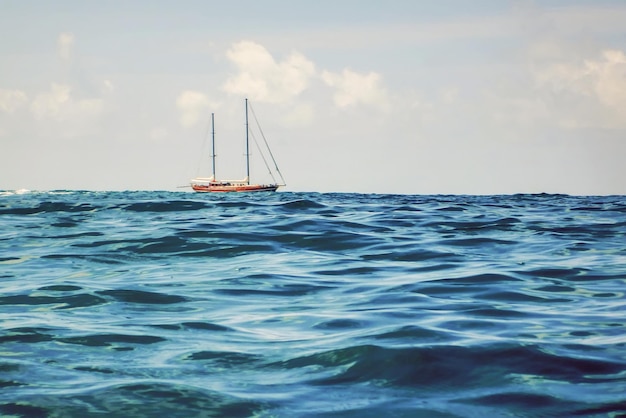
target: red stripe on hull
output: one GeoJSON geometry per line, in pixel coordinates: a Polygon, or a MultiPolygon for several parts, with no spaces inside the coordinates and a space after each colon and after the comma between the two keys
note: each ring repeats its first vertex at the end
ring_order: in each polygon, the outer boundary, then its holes
{"type": "Polygon", "coordinates": [[[192,189],[197,192],[211,192],[215,193],[236,192],[273,192],[277,190],[279,186],[277,185],[256,185],[234,186],[227,186],[192,184],[192,189]]]}

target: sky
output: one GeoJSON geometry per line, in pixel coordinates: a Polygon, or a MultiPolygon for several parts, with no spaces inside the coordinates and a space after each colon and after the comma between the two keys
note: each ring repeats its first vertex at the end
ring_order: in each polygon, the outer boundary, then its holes
{"type": "MultiPolygon", "coordinates": [[[[245,98],[249,99],[290,191],[425,194],[479,194],[558,193],[578,195],[626,194],[626,1],[490,0],[384,0],[285,0],[71,1],[0,0],[0,190],[184,190],[193,176],[210,176],[210,114],[215,113],[217,177],[244,178],[245,98]]],[[[257,150],[251,145],[252,182],[270,182],[257,150]]]]}

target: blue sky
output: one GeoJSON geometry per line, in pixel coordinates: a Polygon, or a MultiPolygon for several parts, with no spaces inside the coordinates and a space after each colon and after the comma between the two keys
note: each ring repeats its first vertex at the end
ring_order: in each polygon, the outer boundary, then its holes
{"type": "MultiPolygon", "coordinates": [[[[210,174],[206,133],[211,111],[216,115],[218,177],[243,177],[243,98],[250,98],[287,182],[287,190],[426,194],[437,193],[493,194],[504,193],[626,194],[626,3],[622,1],[328,1],[306,2],[282,1],[66,1],[0,1],[0,189],[177,190],[194,176],[210,174]]],[[[253,180],[266,181],[264,168],[256,166],[253,150],[253,180]]]]}

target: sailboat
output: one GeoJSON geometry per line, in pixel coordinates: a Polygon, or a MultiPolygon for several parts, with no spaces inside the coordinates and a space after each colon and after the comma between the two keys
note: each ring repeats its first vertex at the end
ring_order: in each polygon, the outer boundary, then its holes
{"type": "Polygon", "coordinates": [[[282,183],[276,182],[274,175],[254,137],[257,147],[274,182],[270,184],[254,184],[250,182],[250,157],[249,142],[250,130],[248,120],[248,113],[249,105],[247,97],[245,100],[245,119],[246,133],[245,137],[246,157],[246,178],[239,180],[219,180],[216,178],[215,163],[215,142],[214,113],[211,114],[212,138],[212,175],[209,177],[198,177],[191,180],[191,187],[196,192],[273,192],[286,185],[267,142],[257,120],[257,125],[275,168],[276,173],[280,176],[282,183]]]}

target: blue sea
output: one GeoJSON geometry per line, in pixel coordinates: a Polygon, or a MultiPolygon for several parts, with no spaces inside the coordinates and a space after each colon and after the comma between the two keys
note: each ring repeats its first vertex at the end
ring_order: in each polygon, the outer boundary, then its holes
{"type": "Polygon", "coordinates": [[[0,417],[388,417],[626,417],[626,196],[578,197],[564,195],[432,196],[298,193],[246,194],[198,194],[179,192],[0,191],[0,417]]]}

